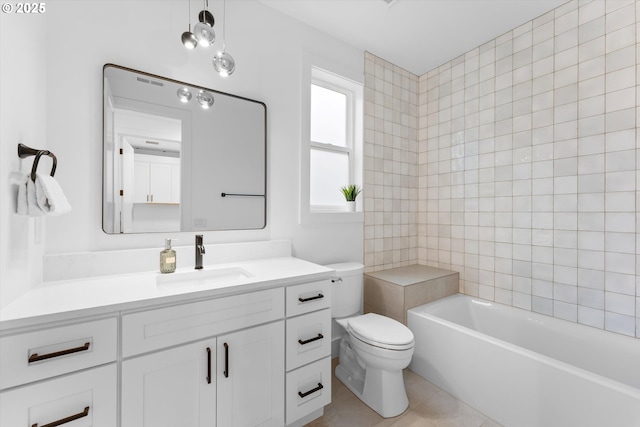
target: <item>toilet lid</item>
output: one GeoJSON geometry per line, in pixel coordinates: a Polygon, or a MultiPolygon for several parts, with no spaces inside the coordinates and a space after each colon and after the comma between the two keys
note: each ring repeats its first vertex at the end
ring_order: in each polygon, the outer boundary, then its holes
{"type": "Polygon", "coordinates": [[[414,337],[412,332],[404,325],[390,318],[372,313],[368,313],[364,315],[349,319],[348,328],[351,333],[357,338],[369,344],[380,347],[396,350],[401,350],[411,348],[414,343],[414,337]]]}

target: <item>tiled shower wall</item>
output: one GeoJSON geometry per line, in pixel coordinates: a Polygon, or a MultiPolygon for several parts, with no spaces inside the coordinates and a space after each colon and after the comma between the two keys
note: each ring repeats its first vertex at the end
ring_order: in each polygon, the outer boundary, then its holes
{"type": "Polygon", "coordinates": [[[392,95],[396,80],[408,73],[371,55],[366,56],[365,157],[365,263],[369,271],[415,262],[459,271],[463,293],[640,338],[640,249],[637,200],[640,190],[640,141],[638,137],[640,86],[640,1],[571,1],[419,77],[417,151],[399,146],[403,129],[402,102],[392,95]],[[395,193],[407,194],[406,206],[413,207],[417,190],[418,209],[408,211],[409,224],[392,222],[404,212],[395,193]],[[406,180],[408,188],[395,178],[398,170],[407,169],[406,180]]]}
{"type": "Polygon", "coordinates": [[[418,92],[418,77],[413,74],[369,53],[365,53],[364,158],[364,174],[363,191],[365,216],[364,233],[364,256],[366,271],[374,271],[418,263],[417,248],[418,176],[417,164],[418,92]]]}

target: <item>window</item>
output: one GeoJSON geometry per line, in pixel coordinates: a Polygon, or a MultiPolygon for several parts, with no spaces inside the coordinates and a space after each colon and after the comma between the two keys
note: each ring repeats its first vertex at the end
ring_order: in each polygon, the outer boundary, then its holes
{"type": "Polygon", "coordinates": [[[306,91],[309,95],[308,102],[308,119],[307,126],[303,126],[303,139],[308,145],[308,150],[303,150],[303,168],[302,191],[303,215],[326,214],[331,214],[334,220],[355,220],[346,218],[346,201],[339,188],[351,184],[362,185],[362,85],[354,81],[317,68],[312,68],[311,79],[307,81],[306,91]]]}

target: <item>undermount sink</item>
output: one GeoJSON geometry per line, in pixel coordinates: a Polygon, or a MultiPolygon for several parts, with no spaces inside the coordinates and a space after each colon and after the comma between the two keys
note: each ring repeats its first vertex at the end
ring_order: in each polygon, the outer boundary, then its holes
{"type": "Polygon", "coordinates": [[[166,274],[156,276],[156,283],[159,288],[168,289],[184,288],[203,287],[212,288],[234,284],[238,283],[245,279],[252,277],[253,275],[241,267],[227,267],[223,268],[207,268],[200,270],[196,270],[166,274]]]}

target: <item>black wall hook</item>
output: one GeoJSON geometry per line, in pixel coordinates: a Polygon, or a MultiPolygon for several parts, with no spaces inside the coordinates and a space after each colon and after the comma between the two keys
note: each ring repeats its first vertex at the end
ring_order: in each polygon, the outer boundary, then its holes
{"type": "Polygon", "coordinates": [[[45,155],[50,157],[53,159],[53,163],[51,171],[49,176],[54,176],[57,165],[57,159],[55,155],[51,152],[47,150],[42,150],[34,149],[23,144],[19,142],[18,147],[18,155],[20,158],[24,158],[32,156],[36,156],[33,163],[31,174],[30,176],[33,182],[35,183],[37,166],[41,156],[45,155]]]}

